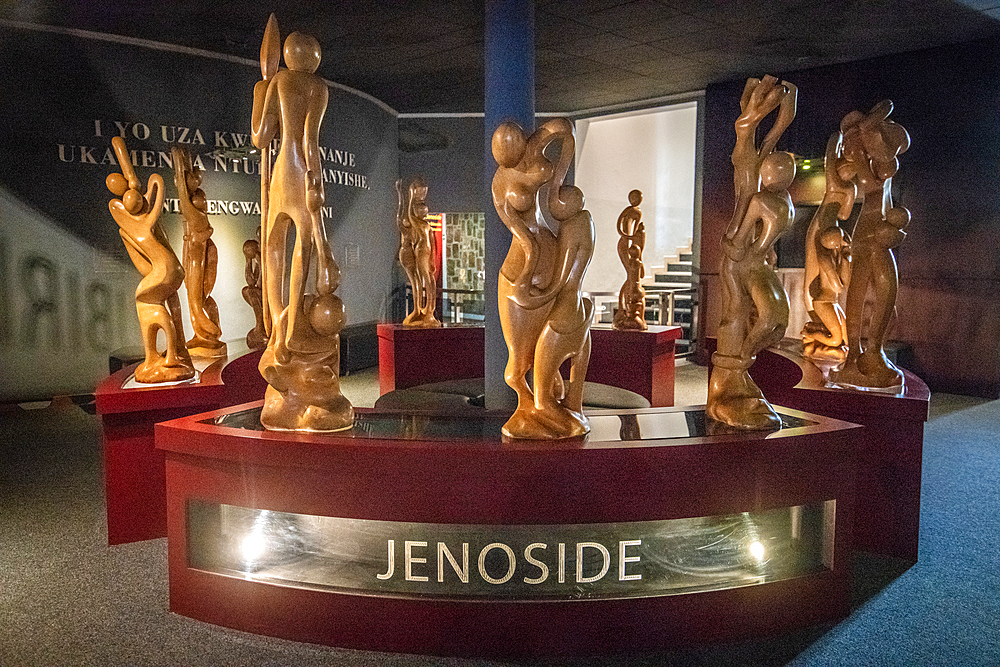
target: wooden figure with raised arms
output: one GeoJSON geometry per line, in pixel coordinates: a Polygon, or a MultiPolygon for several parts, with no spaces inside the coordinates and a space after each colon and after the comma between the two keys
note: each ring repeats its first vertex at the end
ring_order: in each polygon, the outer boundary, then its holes
{"type": "Polygon", "coordinates": [[[143,276],[134,293],[145,355],[144,361],[135,369],[135,380],[141,383],[177,382],[193,379],[196,373],[184,341],[180,303],[177,292],[184,280],[184,272],[159,223],[164,197],[164,182],[159,174],[150,174],[145,194],[131,163],[131,156],[122,137],[114,137],[111,142],[122,172],[109,174],[106,180],[107,187],[117,198],[109,201],[109,207],[132,262],[143,276]],[[158,331],[164,332],[166,348],[162,354],[157,350],[158,331]]]}
{"type": "Polygon", "coordinates": [[[752,78],[747,81],[740,103],[742,112],[735,123],[737,142],[732,155],[736,200],[733,218],[722,240],[723,255],[720,266],[722,289],[722,319],[719,326],[717,350],[713,356],[706,413],[710,418],[739,429],[766,430],[780,428],[780,419],[747,372],[759,351],[780,341],[787,326],[789,314],[788,300],[774,270],[774,243],[793,221],[794,208],[787,190],[795,175],[795,161],[790,153],[774,150],[779,138],[796,114],[797,88],[770,75],[761,79],[752,78]],[[756,128],[772,111],[777,111],[774,123],[759,148],[756,144],[756,128]]]}

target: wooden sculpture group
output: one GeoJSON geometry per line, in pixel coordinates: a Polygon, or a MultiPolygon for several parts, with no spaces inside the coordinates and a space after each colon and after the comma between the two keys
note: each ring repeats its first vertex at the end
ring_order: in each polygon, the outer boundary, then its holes
{"type": "MultiPolygon", "coordinates": [[[[882,101],[866,114],[854,111],[845,116],[838,131],[828,141],[825,163],[826,191],[806,233],[805,300],[811,317],[802,334],[804,356],[834,364],[827,377],[830,385],[866,390],[897,390],[903,385],[903,373],[888,360],[883,349],[887,329],[894,310],[898,278],[892,249],[902,242],[910,215],[905,208],[892,206],[891,179],[898,169],[898,155],[908,150],[910,139],[904,127],[888,119],[893,107],[890,101],[882,101]],[[863,203],[852,235],[848,235],[837,223],[849,219],[858,197],[863,203]],[[838,303],[846,290],[846,312],[838,303]]],[[[711,418],[737,428],[755,430],[780,427],[780,420],[747,372],[760,351],[782,339],[788,320],[788,301],[773,269],[773,244],[790,223],[795,213],[787,191],[796,170],[791,154],[773,151],[778,139],[795,116],[796,87],[771,77],[748,80],[741,102],[742,112],[736,123],[737,140],[732,159],[735,170],[736,205],[732,221],[722,240],[723,256],[720,268],[723,296],[723,313],[710,381],[707,412],[711,418]],[[775,121],[759,148],[755,146],[756,128],[766,116],[777,109],[775,121]]]]}
{"type": "Polygon", "coordinates": [[[749,369],[759,351],[781,340],[788,322],[789,308],[787,298],[774,270],[772,261],[773,247],[779,237],[790,225],[794,216],[794,208],[787,190],[795,175],[795,163],[792,154],[774,150],[779,138],[795,116],[797,88],[772,77],[748,80],[740,102],[742,112],[736,122],[736,144],[732,155],[735,189],[735,211],[722,240],[723,255],[720,268],[723,301],[717,351],[713,354],[707,406],[707,415],[718,421],[748,429],[766,429],[780,426],[780,419],[749,376],[749,369]],[[756,146],[756,131],[761,122],[776,109],[776,119],[760,145],[756,146]]]}
{"type": "Polygon", "coordinates": [[[441,322],[435,317],[437,272],[434,251],[434,234],[426,217],[428,213],[427,198],[428,187],[423,178],[418,176],[404,189],[402,179],[395,181],[398,196],[397,225],[401,237],[400,248],[398,257],[408,279],[413,297],[413,308],[402,321],[404,325],[425,328],[441,327],[441,322]]]}
{"type": "MultiPolygon", "coordinates": [[[[354,410],[339,386],[339,334],[345,323],[344,305],[336,293],[341,274],[329,247],[321,213],[324,198],[318,138],[328,99],[328,87],[316,73],[322,55],[315,38],[294,32],[284,42],[285,69],[279,69],[281,51],[277,23],[270,17],[261,49],[261,78],[253,93],[252,141],[261,151],[261,227],[258,239],[246,241],[246,301],[255,308],[256,325],[247,336],[248,346],[264,348],[259,367],[268,385],[260,421],[268,430],[335,431],[353,426],[354,410]],[[288,253],[288,236],[294,228],[294,249],[288,253]]],[[[583,387],[590,355],[593,303],[580,292],[594,249],[594,226],[580,189],[564,183],[576,151],[573,125],[557,117],[530,134],[513,122],[501,123],[491,138],[497,167],[492,184],[493,204],[513,238],[498,277],[498,308],[509,355],[504,378],[517,394],[517,407],[502,429],[507,438],[550,440],[582,436],[591,428],[583,409],[583,387]],[[570,372],[565,380],[558,370],[568,359],[570,372]]],[[[896,299],[897,279],[893,250],[903,239],[910,212],[891,203],[891,182],[910,140],[905,128],[889,120],[893,104],[884,100],[867,113],[850,112],[828,142],[825,161],[826,191],[807,231],[805,298],[811,320],[802,333],[804,355],[831,363],[831,384],[867,389],[898,388],[904,375],[884,355],[883,344],[896,299]],[[861,212],[851,235],[842,228],[860,198],[861,212]],[[839,303],[846,291],[846,312],[839,303]]],[[[772,76],[749,79],[742,94],[733,153],[735,209],[722,241],[722,312],[706,410],[709,418],[740,429],[779,428],[780,419],[748,374],[758,352],[783,338],[790,306],[774,270],[774,244],[795,216],[788,190],[796,171],[792,154],[774,149],[796,114],[797,88],[772,76]],[[773,124],[758,145],[757,128],[773,113],[773,124]]],[[[111,140],[122,171],[108,176],[111,213],[141,278],[135,294],[146,358],[135,372],[137,382],[179,382],[195,377],[191,356],[225,356],[217,307],[211,295],[218,263],[200,175],[185,150],[173,149],[175,180],[185,224],[183,266],[174,254],[158,221],[165,193],[162,177],[152,174],[144,191],[122,138],[111,140]],[[177,289],[186,284],[193,337],[185,344],[177,289]],[[156,349],[159,331],[166,335],[166,352],[156,349]]],[[[414,305],[404,325],[435,328],[436,274],[433,233],[427,221],[427,183],[419,176],[406,184],[397,180],[399,260],[411,285],[414,305]]],[[[646,235],[639,208],[643,193],[633,189],[618,220],[618,252],[626,272],[612,326],[617,329],[646,329],[642,255],[646,235]]]]}
{"type": "Polygon", "coordinates": [[[135,381],[142,383],[180,382],[193,379],[196,373],[190,354],[205,357],[226,356],[226,345],[221,340],[217,306],[210,295],[215,281],[217,253],[211,239],[212,229],[208,222],[204,192],[199,187],[201,180],[200,173],[191,167],[190,155],[174,148],[175,181],[177,185],[184,222],[183,268],[173,251],[159,222],[164,196],[164,181],[158,174],[151,174],[144,192],[141,182],[136,175],[124,139],[115,136],[111,141],[121,171],[110,174],[106,180],[107,187],[117,198],[109,201],[109,208],[130,257],[142,277],[135,293],[136,305],[144,351],[144,360],[135,371],[135,381]],[[186,284],[190,318],[195,335],[190,341],[184,342],[178,289],[182,283],[186,284]],[[165,352],[159,353],[157,342],[160,330],[165,334],[165,352]]]}

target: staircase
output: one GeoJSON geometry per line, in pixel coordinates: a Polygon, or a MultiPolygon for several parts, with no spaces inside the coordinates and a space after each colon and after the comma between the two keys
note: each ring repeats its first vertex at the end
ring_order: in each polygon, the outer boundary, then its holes
{"type": "Polygon", "coordinates": [[[686,247],[678,248],[676,255],[664,258],[663,267],[651,267],[652,281],[643,284],[646,294],[646,320],[658,324],[671,324],[682,327],[682,338],[676,341],[676,356],[681,357],[690,355],[694,351],[693,338],[696,331],[695,320],[697,308],[697,289],[696,278],[693,273],[693,257],[690,238],[686,247]]]}

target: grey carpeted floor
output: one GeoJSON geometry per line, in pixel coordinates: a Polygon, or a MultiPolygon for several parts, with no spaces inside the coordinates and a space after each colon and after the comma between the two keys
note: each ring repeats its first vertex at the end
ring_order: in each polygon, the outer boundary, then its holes
{"type": "MultiPolygon", "coordinates": [[[[30,411],[9,407],[0,412],[0,665],[406,665],[497,665],[505,663],[351,651],[276,640],[216,627],[171,614],[167,607],[166,540],[107,547],[98,418],[69,403],[30,411]]],[[[834,626],[815,628],[793,635],[734,645],[719,645],[649,656],[557,661],[547,664],[597,667],[616,665],[993,665],[1000,664],[1000,418],[1000,402],[937,394],[932,401],[932,419],[926,428],[920,563],[911,568],[884,559],[862,558],[857,562],[856,609],[849,618],[834,626]]],[[[705,402],[705,369],[695,366],[678,367],[677,404],[697,404],[705,402]]],[[[377,378],[372,370],[344,378],[344,392],[358,405],[371,405],[377,396],[377,378]]]]}

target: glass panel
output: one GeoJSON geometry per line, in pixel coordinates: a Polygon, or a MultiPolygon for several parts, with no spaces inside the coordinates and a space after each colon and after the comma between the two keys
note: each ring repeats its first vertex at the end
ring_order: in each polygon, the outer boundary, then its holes
{"type": "Polygon", "coordinates": [[[483,599],[559,599],[616,598],[676,594],[753,585],[821,572],[832,567],[836,501],[759,512],[696,518],[604,524],[505,526],[413,523],[348,519],[268,511],[190,500],[188,506],[189,567],[278,585],[380,594],[483,599]]]}
{"type": "MultiPolygon", "coordinates": [[[[500,430],[505,417],[501,415],[456,416],[365,412],[357,415],[353,429],[336,433],[337,437],[411,440],[415,439],[448,441],[480,438],[491,441],[500,441],[500,430]]],[[[740,433],[731,429],[716,429],[717,423],[707,424],[703,408],[684,411],[588,415],[592,430],[587,439],[591,442],[660,440],[740,433]]],[[[260,407],[222,415],[202,422],[227,427],[263,431],[260,421],[260,407]]],[[[814,424],[814,422],[782,414],[782,428],[796,428],[814,424]]]]}

